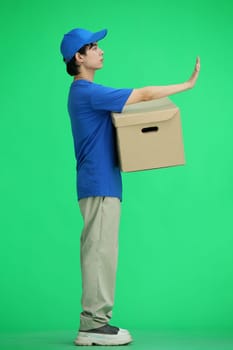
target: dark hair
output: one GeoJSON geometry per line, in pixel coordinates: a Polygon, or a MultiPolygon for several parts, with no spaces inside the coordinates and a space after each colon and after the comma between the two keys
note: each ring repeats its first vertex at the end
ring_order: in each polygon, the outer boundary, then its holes
{"type": "MultiPolygon", "coordinates": [[[[69,75],[74,76],[79,74],[79,66],[76,60],[75,54],[70,61],[66,63],[66,70],[69,75]]],[[[83,55],[85,55],[87,51],[87,49],[90,49],[94,44],[93,43],[85,45],[77,51],[83,55]]],[[[63,59],[64,61],[65,63],[65,59],[63,59]]]]}

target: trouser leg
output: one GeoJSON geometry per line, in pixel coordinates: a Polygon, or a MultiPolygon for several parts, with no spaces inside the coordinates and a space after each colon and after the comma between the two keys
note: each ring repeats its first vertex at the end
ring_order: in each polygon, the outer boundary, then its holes
{"type": "Polygon", "coordinates": [[[84,225],[81,237],[81,261],[82,283],[82,312],[80,316],[80,330],[87,330],[100,327],[110,321],[114,300],[115,285],[118,255],[118,236],[120,213],[120,199],[111,197],[89,197],[79,201],[80,208],[84,221],[84,225]]]}

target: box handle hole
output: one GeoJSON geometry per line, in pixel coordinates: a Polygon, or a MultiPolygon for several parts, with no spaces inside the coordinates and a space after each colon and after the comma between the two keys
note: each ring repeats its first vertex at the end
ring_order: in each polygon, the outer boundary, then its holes
{"type": "Polygon", "coordinates": [[[159,129],[159,127],[155,126],[153,127],[149,127],[143,128],[141,129],[142,133],[155,132],[157,132],[159,129]]]}

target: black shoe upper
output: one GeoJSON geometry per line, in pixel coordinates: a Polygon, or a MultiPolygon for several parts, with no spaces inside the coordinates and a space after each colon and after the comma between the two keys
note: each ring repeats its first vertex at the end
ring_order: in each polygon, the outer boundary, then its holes
{"type": "Polygon", "coordinates": [[[88,330],[82,331],[84,330],[79,330],[82,332],[92,333],[103,334],[115,335],[118,334],[119,330],[119,328],[114,326],[112,326],[108,324],[105,325],[99,328],[88,330]]]}

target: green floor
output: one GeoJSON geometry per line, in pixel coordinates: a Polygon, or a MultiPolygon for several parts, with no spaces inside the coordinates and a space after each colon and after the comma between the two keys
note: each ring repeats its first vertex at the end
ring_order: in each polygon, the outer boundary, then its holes
{"type": "MultiPolygon", "coordinates": [[[[203,350],[233,350],[233,336],[213,335],[184,335],[176,333],[158,333],[150,331],[143,331],[131,330],[134,340],[132,344],[126,346],[124,347],[133,350],[203,350]]],[[[3,350],[49,350],[56,350],[78,348],[73,345],[73,340],[76,333],[75,331],[62,331],[56,332],[43,332],[8,334],[0,334],[0,349],[3,350]]],[[[112,350],[114,347],[107,346],[103,347],[95,346],[95,349],[101,348],[112,350]]]]}

